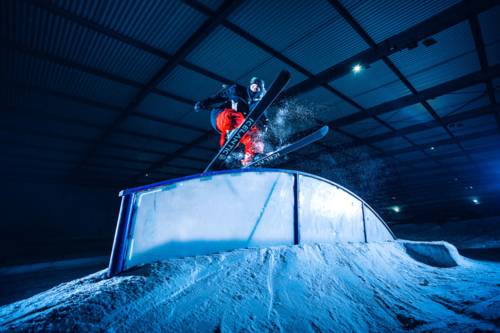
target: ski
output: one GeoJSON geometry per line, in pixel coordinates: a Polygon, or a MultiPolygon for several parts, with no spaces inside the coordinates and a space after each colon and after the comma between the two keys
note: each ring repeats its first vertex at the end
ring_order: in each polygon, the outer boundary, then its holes
{"type": "Polygon", "coordinates": [[[238,145],[241,139],[255,124],[273,102],[279,95],[289,81],[291,76],[289,72],[285,70],[282,70],[262,98],[248,114],[245,118],[245,121],[235,130],[233,132],[224,145],[215,156],[205,169],[204,173],[208,172],[211,169],[219,169],[224,163],[228,157],[235,149],[238,145]]]}
{"type": "Polygon", "coordinates": [[[321,139],[326,136],[329,131],[329,126],[323,126],[323,127],[308,135],[303,138],[296,141],[292,143],[282,147],[274,151],[268,153],[254,161],[242,168],[259,167],[265,164],[272,162],[285,155],[302,148],[321,139]]]}

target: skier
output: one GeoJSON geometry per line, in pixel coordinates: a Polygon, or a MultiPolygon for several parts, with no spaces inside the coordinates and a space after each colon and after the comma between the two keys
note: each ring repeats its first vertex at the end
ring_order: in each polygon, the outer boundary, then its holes
{"type": "MultiPolygon", "coordinates": [[[[233,130],[239,127],[245,121],[245,117],[255,104],[261,100],[265,93],[265,82],[261,79],[253,76],[247,88],[237,84],[226,87],[211,97],[196,103],[194,107],[196,113],[203,109],[207,110],[211,110],[211,123],[215,130],[221,134],[218,144],[222,147],[233,130]]],[[[251,163],[256,154],[262,154],[264,150],[264,144],[261,137],[261,131],[257,126],[253,126],[250,131],[243,136],[240,141],[244,146],[244,157],[241,161],[242,165],[245,166],[251,163]]],[[[264,115],[264,124],[267,124],[267,119],[264,115]]]]}

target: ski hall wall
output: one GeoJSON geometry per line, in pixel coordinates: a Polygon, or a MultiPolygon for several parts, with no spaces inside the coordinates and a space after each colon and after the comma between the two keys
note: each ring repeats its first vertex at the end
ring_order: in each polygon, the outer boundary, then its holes
{"type": "Polygon", "coordinates": [[[234,170],[185,178],[151,185],[147,187],[123,191],[121,208],[110,265],[110,276],[137,265],[163,259],[212,253],[239,248],[321,242],[356,242],[393,240],[394,236],[384,222],[370,207],[354,194],[336,184],[321,178],[300,172],[281,170],[238,171],[234,170]]]}

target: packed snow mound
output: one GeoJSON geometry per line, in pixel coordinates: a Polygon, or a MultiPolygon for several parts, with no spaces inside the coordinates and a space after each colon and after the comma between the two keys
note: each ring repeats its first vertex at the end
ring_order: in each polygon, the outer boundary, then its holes
{"type": "Polygon", "coordinates": [[[348,243],[287,246],[262,249],[246,249],[213,255],[176,259],[144,265],[109,279],[104,271],[64,284],[25,300],[0,308],[0,329],[4,331],[120,331],[143,332],[186,331],[192,332],[279,331],[318,332],[380,332],[409,330],[416,331],[462,332],[477,329],[494,331],[500,329],[500,265],[463,259],[452,268],[438,268],[415,260],[407,254],[406,242],[385,242],[381,243],[348,243]]]}
{"type": "Polygon", "coordinates": [[[399,240],[400,243],[404,245],[407,253],[412,258],[425,264],[437,267],[454,267],[460,264],[467,265],[466,261],[462,259],[456,248],[452,245],[446,242],[417,242],[413,241],[399,240]]]}

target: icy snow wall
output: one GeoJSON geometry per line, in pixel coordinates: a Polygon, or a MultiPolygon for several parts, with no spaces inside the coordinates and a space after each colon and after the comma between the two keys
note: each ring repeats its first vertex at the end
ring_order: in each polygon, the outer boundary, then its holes
{"type": "Polygon", "coordinates": [[[394,236],[382,219],[360,198],[346,189],[330,181],[317,176],[295,171],[270,169],[229,170],[196,175],[125,190],[120,193],[122,201],[109,268],[110,276],[137,265],[174,257],[192,256],[248,247],[266,247],[276,245],[290,245],[302,243],[363,242],[393,240],[394,236]]]}

